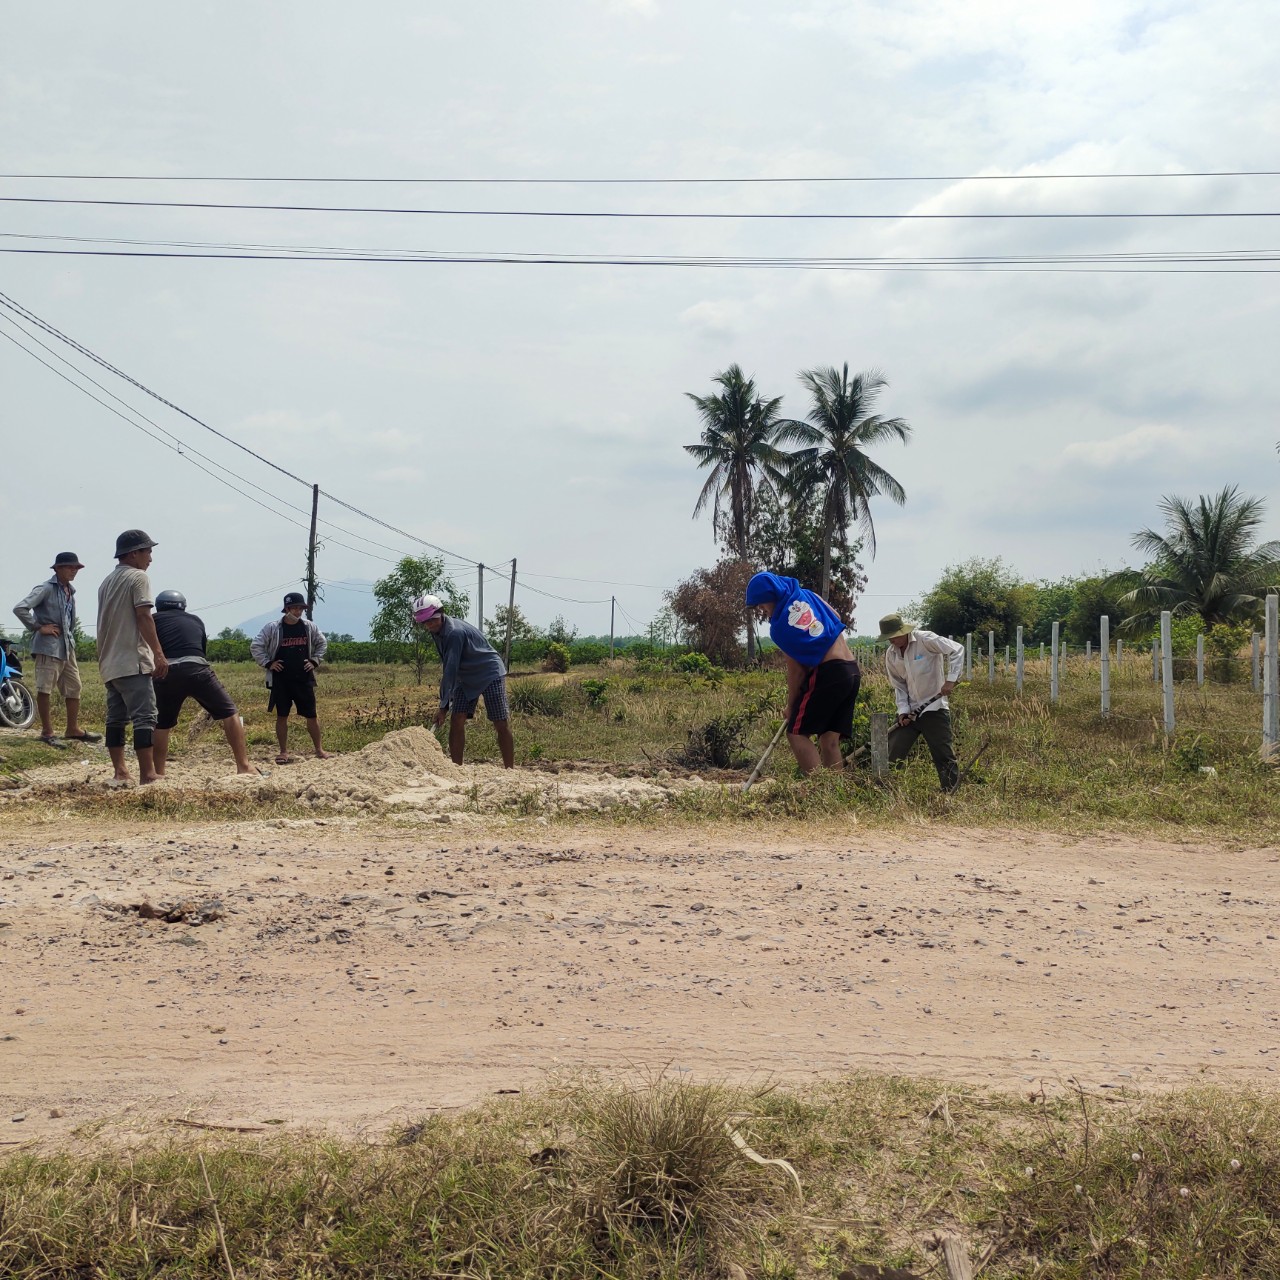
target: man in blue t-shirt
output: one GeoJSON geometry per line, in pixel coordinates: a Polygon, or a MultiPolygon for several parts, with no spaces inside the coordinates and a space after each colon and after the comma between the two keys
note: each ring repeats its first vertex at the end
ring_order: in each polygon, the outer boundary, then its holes
{"type": "Polygon", "coordinates": [[[757,607],[770,624],[770,637],[785,656],[787,676],[786,732],[798,765],[806,775],[823,766],[834,769],[843,767],[839,743],[852,735],[853,712],[860,685],[860,669],[844,638],[845,624],[822,597],[801,587],[797,579],[759,572],[748,581],[745,600],[748,607],[757,607]]]}

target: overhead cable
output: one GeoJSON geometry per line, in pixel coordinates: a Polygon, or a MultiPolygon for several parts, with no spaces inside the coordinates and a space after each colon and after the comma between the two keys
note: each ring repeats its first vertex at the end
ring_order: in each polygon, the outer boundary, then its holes
{"type": "Polygon", "coordinates": [[[909,213],[637,211],[578,210],[390,207],[202,201],[175,201],[33,196],[0,196],[0,203],[95,207],[160,208],[268,212],[295,212],[391,215],[395,216],[631,220],[710,221],[833,221],[837,222],[1082,220],[1197,219],[1251,219],[1280,217],[1280,211],[1158,211],[909,213]]]}
{"type": "Polygon", "coordinates": [[[1280,170],[1244,170],[941,174],[933,175],[839,175],[716,177],[382,177],[221,175],[61,173],[0,173],[0,180],[49,180],[147,182],[220,182],[254,184],[291,184],[517,186],[563,185],[604,186],[778,185],[797,184],[881,184],[947,182],[1022,182],[1076,180],[1120,180],[1262,177],[1280,176],[1280,170]]]}

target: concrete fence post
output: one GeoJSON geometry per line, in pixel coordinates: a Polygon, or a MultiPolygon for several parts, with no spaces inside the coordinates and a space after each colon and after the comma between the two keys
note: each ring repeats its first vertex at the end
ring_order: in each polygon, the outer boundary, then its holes
{"type": "Polygon", "coordinates": [[[1052,650],[1050,696],[1051,703],[1057,704],[1059,693],[1060,659],[1059,631],[1060,623],[1056,620],[1052,623],[1051,632],[1051,646],[1052,650]]]}
{"type": "Polygon", "coordinates": [[[1043,642],[1041,642],[1039,648],[1039,657],[1040,661],[1043,661],[1045,657],[1045,646],[1043,642]]]}
{"type": "Polygon", "coordinates": [[[874,712],[870,718],[871,754],[872,775],[878,780],[883,780],[888,775],[888,713],[874,712]]]}
{"type": "Polygon", "coordinates": [[[1263,657],[1263,741],[1262,756],[1265,761],[1276,762],[1280,757],[1280,651],[1277,646],[1280,641],[1280,596],[1270,594],[1266,597],[1265,616],[1265,647],[1263,657]]]}
{"type": "Polygon", "coordinates": [[[1100,669],[1101,691],[1101,714],[1105,717],[1110,714],[1110,625],[1109,616],[1103,615],[1100,620],[1100,669]]]}
{"type": "Polygon", "coordinates": [[[988,632],[988,677],[989,685],[994,685],[995,677],[995,664],[994,631],[988,632]]]}
{"type": "Polygon", "coordinates": [[[1024,680],[1024,655],[1023,626],[1018,626],[1016,633],[1016,693],[1022,694],[1024,680]]]}
{"type": "Polygon", "coordinates": [[[972,681],[973,656],[973,637],[972,633],[967,633],[965,641],[965,678],[972,681]]]}
{"type": "Polygon", "coordinates": [[[1091,666],[1093,653],[1092,650],[1092,640],[1086,640],[1086,663],[1091,666]]]}
{"type": "Polygon", "coordinates": [[[1123,639],[1117,638],[1115,645],[1115,659],[1117,667],[1122,666],[1123,656],[1123,639]]]}
{"type": "Polygon", "coordinates": [[[1171,633],[1171,611],[1163,611],[1161,615],[1159,644],[1161,660],[1161,679],[1163,695],[1164,729],[1166,735],[1171,738],[1175,731],[1173,669],[1171,633]]]}
{"type": "Polygon", "coordinates": [[[1205,679],[1205,655],[1204,634],[1197,635],[1196,656],[1196,678],[1198,687],[1202,687],[1205,679]]]}

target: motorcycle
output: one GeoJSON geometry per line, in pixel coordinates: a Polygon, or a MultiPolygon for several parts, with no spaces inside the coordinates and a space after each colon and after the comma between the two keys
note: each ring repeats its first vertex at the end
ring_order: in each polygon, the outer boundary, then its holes
{"type": "Polygon", "coordinates": [[[35,716],[35,702],[30,692],[22,682],[22,666],[17,652],[6,642],[0,640],[0,725],[16,729],[24,729],[31,725],[35,716]]]}

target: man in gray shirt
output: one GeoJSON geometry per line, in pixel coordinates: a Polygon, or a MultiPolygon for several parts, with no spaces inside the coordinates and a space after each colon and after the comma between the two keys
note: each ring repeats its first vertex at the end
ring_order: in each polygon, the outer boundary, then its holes
{"type": "Polygon", "coordinates": [[[153,596],[146,570],[153,560],[152,549],[156,544],[143,530],[133,529],[118,535],[115,553],[118,565],[99,587],[97,633],[99,673],[107,688],[106,743],[114,770],[111,786],[127,786],[131,779],[125,764],[125,725],[132,721],[134,752],[139,762],[139,782],[146,784],[158,781],[153,755],[153,736],[157,721],[157,704],[153,678],[164,679],[169,667],[158,638],[152,613],[153,596]]]}
{"type": "Polygon", "coordinates": [[[37,706],[41,721],[41,741],[60,747],[54,734],[52,716],[52,695],[56,691],[62,695],[66,709],[66,739],[87,742],[101,742],[101,735],[80,729],[78,719],[82,689],[75,644],[76,612],[74,580],[83,565],[74,552],[60,552],[55,557],[52,577],[34,588],[13,610],[28,632],[32,633],[31,649],[35,659],[37,706]]]}
{"type": "Polygon", "coordinates": [[[414,619],[431,633],[442,662],[440,705],[434,723],[439,727],[448,716],[450,723],[449,739],[450,755],[455,764],[463,763],[467,721],[473,717],[483,695],[487,717],[493,723],[504,766],[511,769],[514,763],[514,744],[506,695],[506,672],[502,660],[478,628],[466,622],[444,614],[442,601],[437,596],[423,595],[414,600],[412,610],[414,619]]]}

